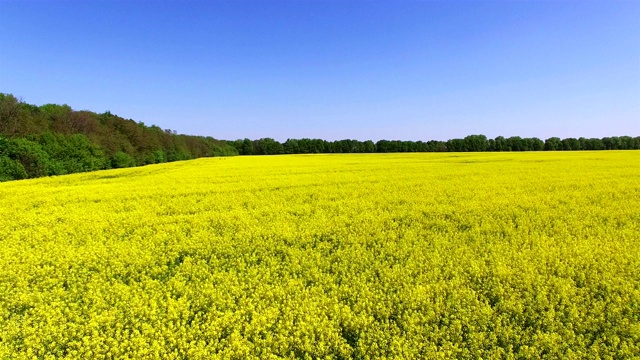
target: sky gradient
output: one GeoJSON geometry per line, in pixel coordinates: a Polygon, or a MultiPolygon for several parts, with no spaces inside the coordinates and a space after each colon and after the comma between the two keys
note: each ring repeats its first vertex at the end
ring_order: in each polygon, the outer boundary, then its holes
{"type": "Polygon", "coordinates": [[[76,110],[109,111],[117,115],[185,133],[225,139],[272,137],[282,142],[288,138],[442,140],[474,134],[532,137],[598,137],[640,134],[640,1],[454,2],[301,1],[297,2],[79,1],[4,1],[0,1],[0,92],[11,93],[30,104],[66,103],[76,110]]]}

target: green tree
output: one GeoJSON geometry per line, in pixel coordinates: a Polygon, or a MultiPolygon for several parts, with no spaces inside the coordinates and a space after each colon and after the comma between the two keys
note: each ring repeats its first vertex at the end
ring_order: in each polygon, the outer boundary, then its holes
{"type": "Polygon", "coordinates": [[[63,168],[62,173],[75,173],[103,169],[107,167],[107,162],[103,152],[97,145],[91,143],[87,137],[81,134],[66,135],[47,132],[34,138],[53,161],[63,168]]]}
{"type": "Polygon", "coordinates": [[[501,152],[502,151],[511,151],[511,148],[509,143],[506,138],[503,137],[503,136],[499,136],[494,139],[495,147],[495,151],[501,152]]]}
{"type": "Polygon", "coordinates": [[[530,150],[535,151],[540,151],[544,150],[544,142],[540,139],[536,137],[529,139],[530,145],[530,150]]]}
{"type": "Polygon", "coordinates": [[[131,167],[136,165],[135,160],[135,159],[128,154],[124,152],[120,151],[121,152],[118,152],[113,156],[111,160],[111,164],[113,168],[122,168],[131,167]]]}
{"type": "Polygon", "coordinates": [[[562,143],[560,138],[556,137],[552,137],[545,140],[544,150],[547,151],[553,151],[562,150],[562,143]]]}
{"type": "Polygon", "coordinates": [[[299,154],[300,152],[299,143],[298,145],[298,140],[294,139],[287,139],[283,145],[284,151],[287,154],[299,154]]]}
{"type": "Polygon", "coordinates": [[[28,109],[23,102],[19,100],[11,94],[6,94],[0,93],[0,133],[10,137],[22,136],[29,133],[29,131],[33,122],[30,116],[28,109]]]}
{"type": "Polygon", "coordinates": [[[579,140],[575,138],[566,138],[561,141],[561,144],[562,150],[581,150],[581,148],[579,140]]]}
{"type": "Polygon", "coordinates": [[[375,143],[371,140],[366,140],[363,145],[363,152],[368,153],[372,153],[376,152],[376,150],[375,143]]]}
{"type": "Polygon", "coordinates": [[[507,142],[511,151],[525,151],[526,149],[526,145],[522,138],[518,136],[513,136],[506,139],[507,142]]]}
{"type": "Polygon", "coordinates": [[[466,143],[464,139],[451,139],[446,142],[447,150],[450,152],[463,152],[467,151],[466,143]]]}
{"type": "Polygon", "coordinates": [[[254,147],[256,155],[269,155],[282,154],[284,153],[284,149],[281,143],[278,142],[271,138],[263,138],[258,140],[254,141],[254,147]]]}
{"type": "Polygon", "coordinates": [[[488,146],[488,141],[485,135],[470,135],[464,138],[466,151],[479,152],[486,151],[488,146]]]}
{"type": "Polygon", "coordinates": [[[0,182],[14,180],[24,179],[28,177],[28,175],[22,164],[18,161],[2,155],[0,155],[0,182]]]}
{"type": "Polygon", "coordinates": [[[242,150],[241,154],[244,155],[251,155],[255,154],[254,144],[253,143],[250,139],[246,138],[243,141],[242,146],[242,150]]]}
{"type": "Polygon", "coordinates": [[[49,156],[38,143],[21,138],[14,139],[4,139],[0,145],[0,152],[9,158],[18,161],[27,173],[27,177],[32,178],[64,173],[62,167],[52,161],[49,156]]]}

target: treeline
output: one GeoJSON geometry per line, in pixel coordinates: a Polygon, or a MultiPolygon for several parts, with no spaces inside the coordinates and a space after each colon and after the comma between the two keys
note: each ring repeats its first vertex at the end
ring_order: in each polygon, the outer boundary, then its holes
{"type": "Polygon", "coordinates": [[[507,138],[500,136],[492,140],[483,135],[471,135],[464,138],[445,141],[406,141],[392,140],[368,141],[348,140],[329,141],[318,139],[288,139],[283,144],[269,137],[257,140],[241,139],[234,141],[222,141],[209,137],[182,135],[170,130],[119,117],[108,112],[99,114],[89,111],[75,111],[67,105],[48,104],[39,106],[24,103],[12,95],[0,93],[0,181],[143,165],[214,156],[334,153],[448,152],[595,150],[615,150],[640,149],[640,137],[570,138],[561,139],[554,137],[548,139],[512,137],[507,138]]]}
{"type": "Polygon", "coordinates": [[[157,126],[146,126],[144,123],[122,118],[107,112],[100,114],[88,111],[75,111],[67,105],[48,104],[39,106],[24,103],[12,95],[0,93],[0,181],[66,174],[88,171],[135,166],[212,156],[238,155],[236,149],[225,142],[209,137],[182,135],[170,130],[164,130],[157,126]]]}
{"type": "Polygon", "coordinates": [[[581,150],[623,150],[640,149],[640,136],[636,137],[627,136],[596,138],[564,138],[553,137],[543,140],[536,138],[523,138],[516,136],[507,138],[499,136],[494,139],[489,139],[483,135],[471,135],[461,139],[453,139],[446,141],[416,141],[382,140],[375,142],[369,140],[365,141],[351,140],[328,141],[319,139],[289,139],[283,143],[270,138],[265,138],[257,140],[244,139],[228,142],[242,155],[306,154],[319,153],[378,153],[401,152],[480,152],[487,151],[491,152],[510,151],[558,151],[581,150]]]}

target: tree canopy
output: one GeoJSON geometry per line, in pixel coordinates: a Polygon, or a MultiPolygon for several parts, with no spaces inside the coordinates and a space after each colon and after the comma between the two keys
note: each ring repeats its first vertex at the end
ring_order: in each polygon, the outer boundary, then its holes
{"type": "Polygon", "coordinates": [[[135,166],[212,156],[238,155],[235,147],[210,137],[182,135],[168,129],[164,130],[156,126],[150,126],[114,115],[107,111],[100,114],[89,111],[75,111],[68,105],[47,104],[39,106],[24,103],[11,94],[0,93],[0,181],[123,167],[135,166]]]}
{"type": "Polygon", "coordinates": [[[444,141],[433,140],[425,141],[381,140],[376,142],[347,139],[332,141],[306,138],[298,139],[288,139],[283,143],[268,137],[255,140],[246,138],[233,141],[217,140],[211,137],[183,135],[171,130],[120,117],[108,111],[99,114],[89,111],[76,111],[67,105],[46,104],[41,106],[28,104],[9,94],[0,93],[0,181],[143,165],[214,156],[337,153],[449,152],[514,151],[624,150],[640,148],[640,136],[627,136],[596,138],[565,138],[551,137],[544,141],[538,138],[505,137],[501,136],[492,139],[480,134],[444,141]]]}
{"type": "Polygon", "coordinates": [[[515,151],[544,151],[595,150],[625,150],[640,149],[640,136],[636,137],[627,136],[598,138],[571,138],[561,139],[557,137],[552,137],[544,141],[538,138],[523,138],[516,136],[506,138],[500,135],[494,139],[489,139],[484,135],[470,135],[462,139],[451,139],[447,141],[430,140],[426,142],[420,141],[382,140],[374,142],[370,140],[362,141],[349,139],[333,141],[306,138],[300,139],[288,139],[281,144],[270,138],[264,138],[256,140],[242,139],[227,142],[237,150],[240,155],[310,154],[317,153],[381,153],[404,152],[475,152],[488,151],[492,152],[515,151]]]}

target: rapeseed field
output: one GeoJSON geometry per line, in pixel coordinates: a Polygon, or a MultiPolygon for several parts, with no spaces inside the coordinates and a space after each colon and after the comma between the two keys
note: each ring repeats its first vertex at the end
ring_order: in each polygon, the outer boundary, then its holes
{"type": "Polygon", "coordinates": [[[290,358],[312,359],[549,358],[631,358],[640,356],[640,151],[587,152],[315,155],[215,158],[4,183],[0,184],[0,358],[5,359],[267,359],[290,358]]]}

